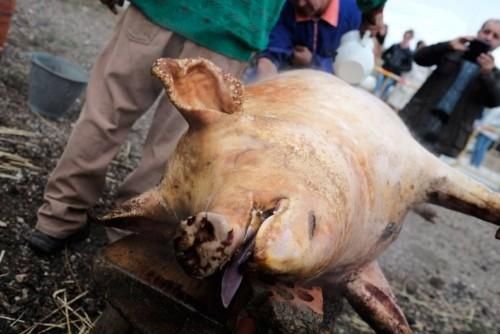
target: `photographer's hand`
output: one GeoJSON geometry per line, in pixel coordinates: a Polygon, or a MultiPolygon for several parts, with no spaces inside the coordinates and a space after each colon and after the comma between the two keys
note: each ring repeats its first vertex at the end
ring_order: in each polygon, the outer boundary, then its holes
{"type": "Polygon", "coordinates": [[[263,57],[258,60],[257,65],[257,79],[263,79],[278,73],[278,69],[270,59],[263,57]]]}
{"type": "Polygon", "coordinates": [[[312,58],[313,58],[312,54],[306,46],[304,46],[296,45],[294,48],[292,61],[294,66],[307,66],[312,62],[312,58]]]}
{"type": "Polygon", "coordinates": [[[483,73],[488,73],[492,71],[494,69],[495,65],[494,59],[492,55],[488,53],[483,53],[479,55],[479,56],[476,60],[479,65],[480,65],[482,74],[483,73]]]}
{"type": "Polygon", "coordinates": [[[450,41],[450,45],[453,50],[458,51],[465,51],[467,50],[467,46],[466,44],[471,41],[476,37],[473,36],[463,36],[459,37],[454,39],[455,40],[450,41]]]}

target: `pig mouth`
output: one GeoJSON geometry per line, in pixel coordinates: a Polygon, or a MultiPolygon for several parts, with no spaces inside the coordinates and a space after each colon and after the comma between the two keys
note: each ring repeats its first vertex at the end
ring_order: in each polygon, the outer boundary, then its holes
{"type": "Polygon", "coordinates": [[[252,214],[250,223],[247,229],[244,241],[242,247],[234,254],[224,270],[221,287],[221,297],[223,305],[226,309],[233,299],[241,284],[243,277],[245,266],[249,259],[252,257],[257,233],[263,222],[274,214],[277,208],[274,208],[269,210],[263,211],[256,209],[252,210],[252,214]]]}
{"type": "Polygon", "coordinates": [[[254,208],[251,212],[250,218],[245,230],[243,240],[239,246],[234,245],[239,242],[235,238],[234,231],[223,215],[211,212],[202,212],[194,216],[189,217],[180,223],[177,235],[174,239],[174,246],[178,262],[189,275],[198,278],[204,278],[223,268],[223,274],[221,295],[223,304],[227,307],[236,293],[241,283],[246,266],[252,257],[257,234],[261,225],[268,220],[280,210],[282,200],[279,200],[276,206],[266,210],[254,208]]]}
{"type": "Polygon", "coordinates": [[[224,308],[227,308],[231,302],[239,288],[243,279],[245,265],[252,256],[256,233],[254,233],[244,242],[243,246],[231,259],[224,269],[221,285],[221,297],[224,308]]]}

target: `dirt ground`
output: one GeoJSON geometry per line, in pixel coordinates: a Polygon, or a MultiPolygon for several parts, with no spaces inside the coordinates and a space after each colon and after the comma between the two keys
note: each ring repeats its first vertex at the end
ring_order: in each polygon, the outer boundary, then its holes
{"type": "MultiPolygon", "coordinates": [[[[35,222],[37,209],[41,203],[43,189],[49,173],[56,164],[81,106],[81,99],[59,122],[49,121],[29,111],[27,103],[31,51],[44,51],[62,56],[89,69],[99,50],[109,36],[116,18],[96,1],[58,0],[19,0],[7,46],[0,61],[0,333],[68,333],[64,302],[71,302],[73,322],[71,333],[85,333],[103,309],[103,298],[97,294],[92,280],[91,269],[92,257],[107,242],[102,229],[94,227],[88,239],[67,249],[63,254],[46,257],[35,256],[26,245],[25,239],[35,222]]],[[[500,334],[500,242],[494,239],[495,227],[478,220],[440,208],[438,223],[431,224],[410,213],[400,237],[381,258],[381,264],[415,333],[443,333],[500,334]]],[[[115,186],[134,166],[140,155],[140,146],[148,120],[146,116],[133,130],[124,148],[110,168],[105,193],[95,208],[97,212],[104,211],[112,205],[115,186]]],[[[347,307],[338,327],[337,333],[371,333],[367,326],[347,307]]]]}

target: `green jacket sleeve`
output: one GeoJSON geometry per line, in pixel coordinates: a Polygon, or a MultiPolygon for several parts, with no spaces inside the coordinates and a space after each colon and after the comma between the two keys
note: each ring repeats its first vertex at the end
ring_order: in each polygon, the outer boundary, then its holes
{"type": "Polygon", "coordinates": [[[365,13],[377,8],[381,7],[381,6],[385,5],[385,4],[387,0],[357,0],[357,4],[362,13],[365,13]]]}

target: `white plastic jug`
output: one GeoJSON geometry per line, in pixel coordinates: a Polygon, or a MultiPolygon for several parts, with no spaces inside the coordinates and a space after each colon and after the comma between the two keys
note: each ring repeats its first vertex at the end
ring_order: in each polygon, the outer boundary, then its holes
{"type": "Polygon", "coordinates": [[[373,71],[374,64],[373,41],[370,36],[370,32],[366,32],[362,39],[358,30],[354,30],[344,34],[341,39],[334,65],[335,74],[346,82],[356,85],[362,83],[368,75],[373,71]]]}

